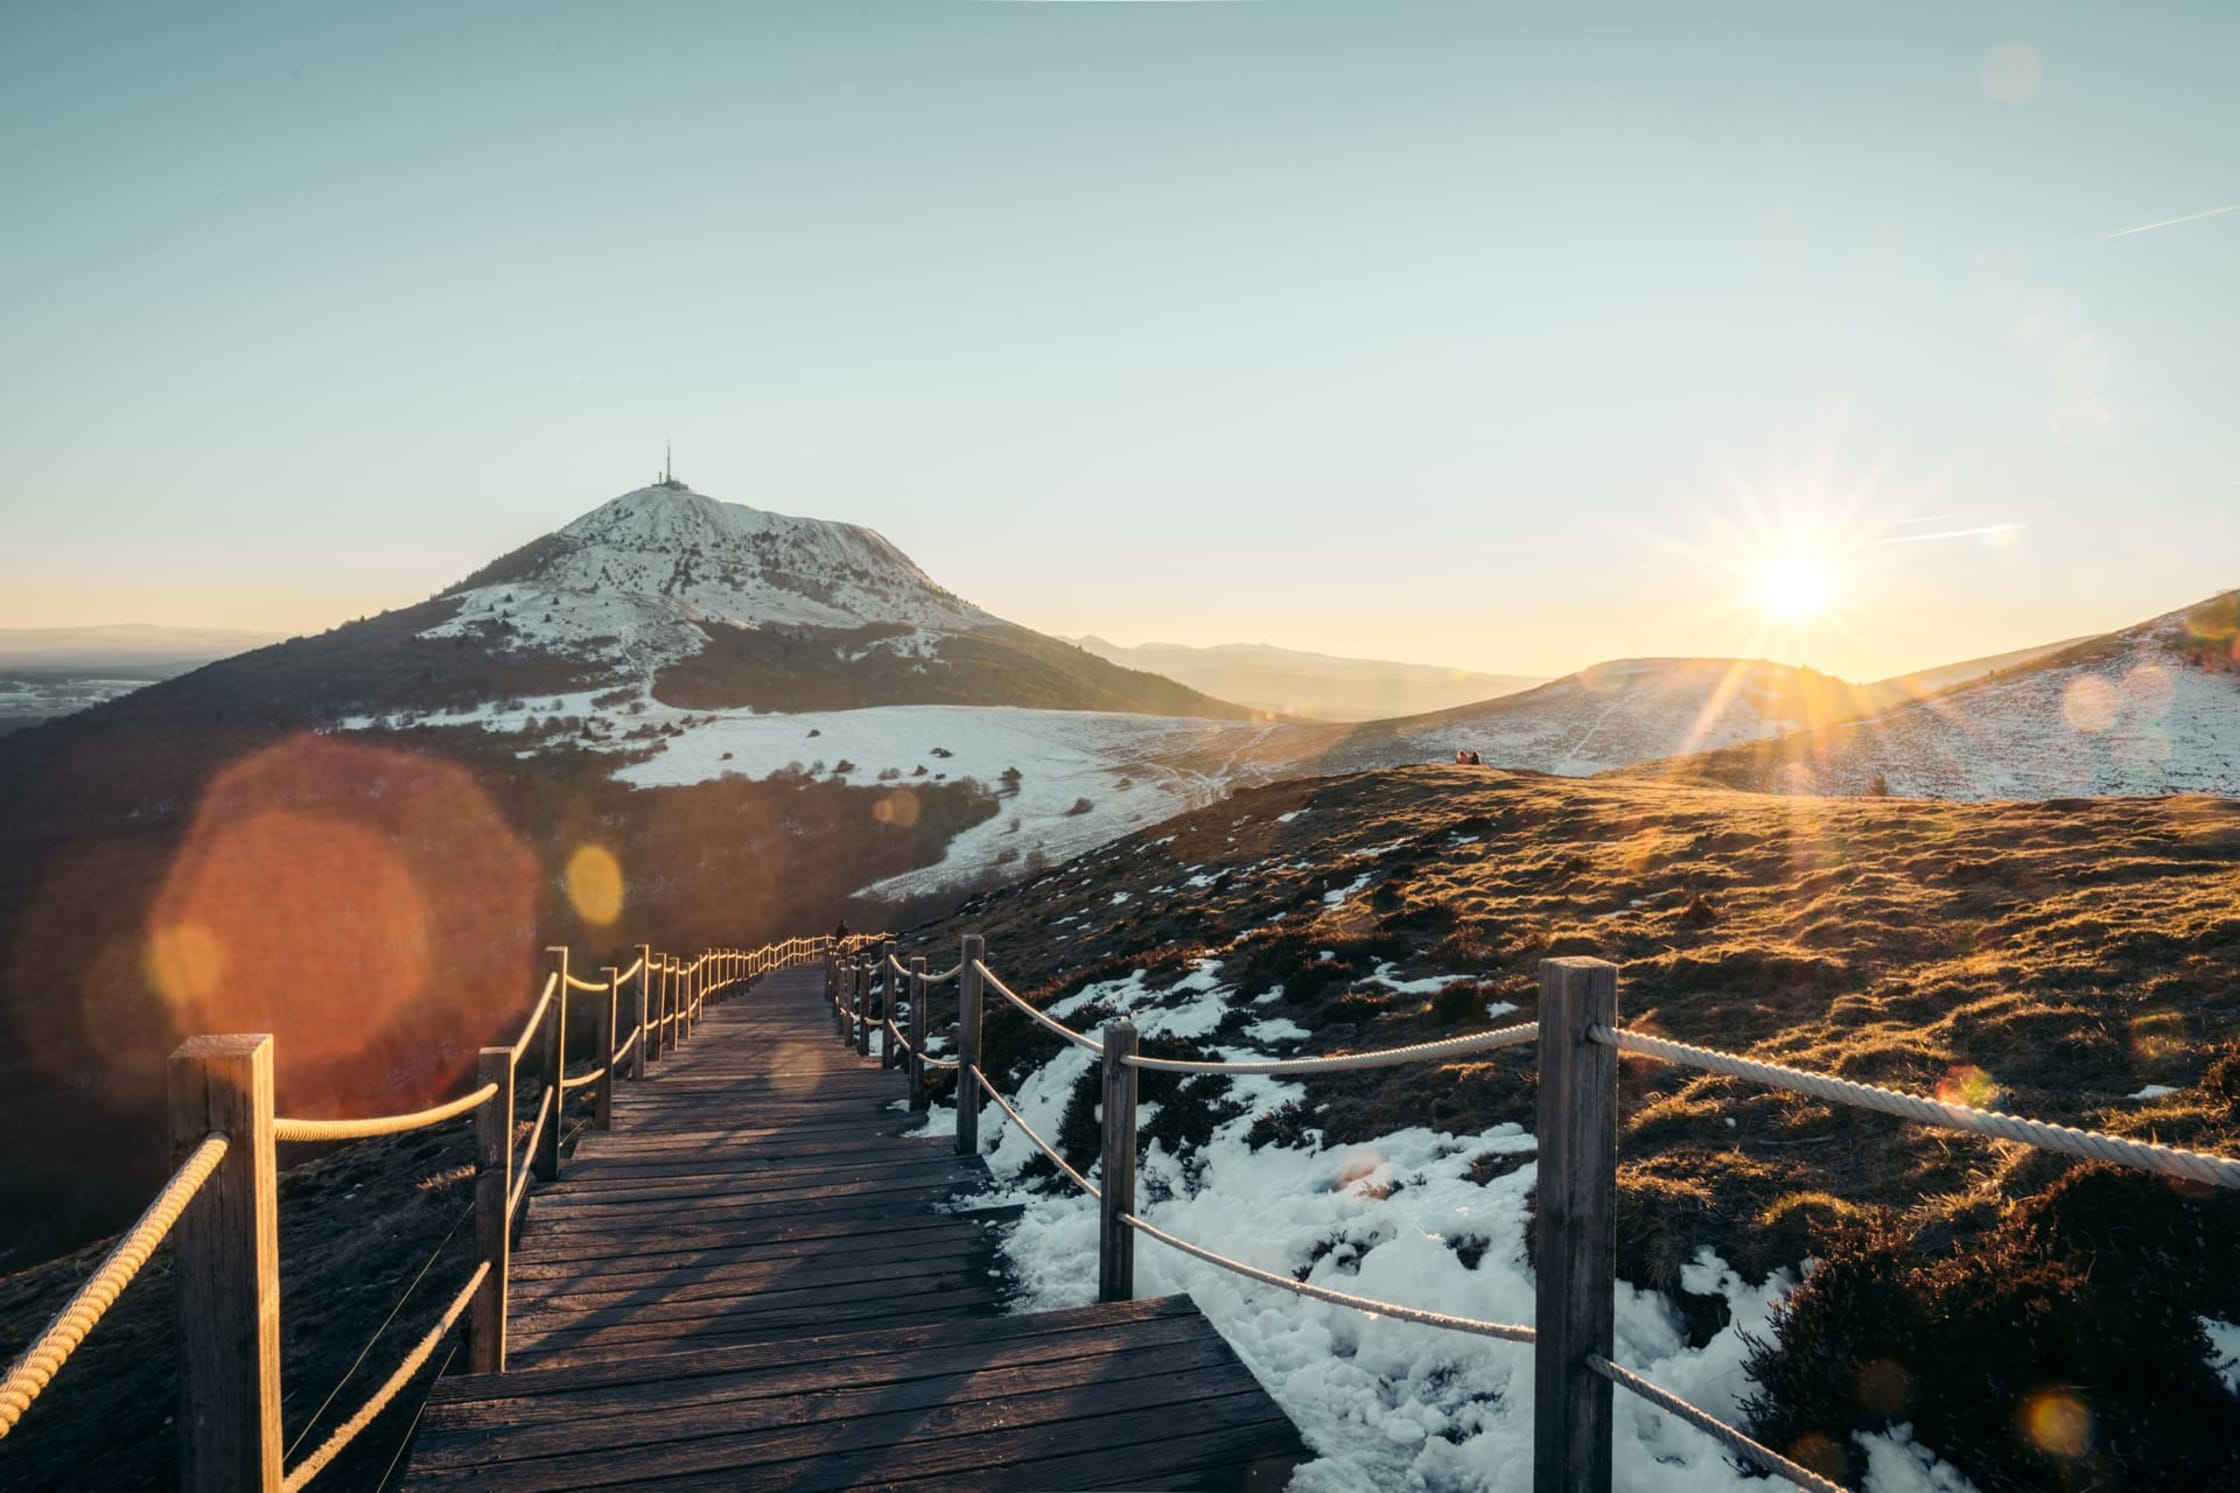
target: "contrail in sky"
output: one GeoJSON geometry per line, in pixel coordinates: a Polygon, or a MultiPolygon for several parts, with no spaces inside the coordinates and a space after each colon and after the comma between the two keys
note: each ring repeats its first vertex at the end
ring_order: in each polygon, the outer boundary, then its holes
{"type": "Polygon", "coordinates": [[[2106,234],[2105,238],[2112,239],[2205,219],[2240,211],[2240,202],[2174,218],[2132,227],[2106,234]]]}
{"type": "Polygon", "coordinates": [[[1887,545],[1933,541],[1980,536],[1991,536],[2019,532],[2023,526],[2017,523],[2004,523],[1949,530],[1933,533],[1897,536],[1874,541],[1876,545],[1887,545]]]}

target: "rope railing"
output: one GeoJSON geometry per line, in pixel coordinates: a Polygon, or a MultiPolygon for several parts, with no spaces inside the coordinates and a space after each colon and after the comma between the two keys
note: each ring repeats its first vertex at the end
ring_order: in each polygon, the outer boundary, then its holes
{"type": "MultiPolygon", "coordinates": [[[[394,1401],[431,1357],[496,1270],[503,1321],[506,1239],[537,1174],[540,1146],[548,1176],[553,1163],[546,1126],[557,1123],[565,1094],[598,1084],[596,1103],[582,1128],[608,1126],[611,1083],[621,1062],[634,1055],[656,1027],[688,1036],[697,1012],[719,987],[739,986],[830,949],[831,939],[787,939],[754,950],[708,949],[690,963],[641,947],[629,967],[592,982],[568,972],[564,947],[511,1045],[483,1049],[485,1075],[494,1061],[499,1075],[456,1099],[408,1113],[345,1119],[305,1119],[272,1113],[270,1036],[197,1036],[171,1057],[174,1146],[184,1158],[152,1202],[0,1378],[0,1438],[5,1438],[141,1272],[221,1166],[230,1170],[207,1221],[180,1236],[181,1274],[203,1271],[207,1289],[181,1301],[179,1355],[188,1366],[247,1352],[263,1362],[259,1372],[227,1379],[216,1392],[231,1396],[245,1378],[259,1397],[279,1383],[276,1274],[263,1267],[243,1273],[233,1263],[272,1259],[277,1176],[272,1145],[339,1142],[411,1133],[475,1113],[480,1123],[497,1123],[492,1105],[507,1106],[497,1170],[484,1158],[477,1176],[509,1178],[494,1194],[478,1181],[477,1204],[496,1202],[504,1211],[495,1254],[485,1253],[440,1320],[361,1409],[283,1478],[290,1493],[312,1480],[394,1401]],[[569,1079],[549,1065],[535,1118],[517,1152],[510,1108],[517,1070],[531,1046],[544,1036],[551,1066],[564,1053],[566,1000],[573,991],[614,996],[633,979],[647,996],[655,973],[681,980],[705,974],[697,983],[660,991],[667,1012],[655,1021],[634,1018],[629,1035],[596,1069],[569,1079]],[[189,1115],[205,1117],[200,1133],[184,1128],[189,1115]],[[209,1250],[234,1251],[217,1270],[209,1250]],[[253,1332],[239,1329],[244,1316],[264,1324],[253,1332]]],[[[210,1486],[250,1486],[289,1455],[255,1437],[210,1439],[198,1426],[182,1426],[210,1486]]],[[[370,1352],[435,1261],[431,1256],[366,1347],[370,1352]]],[[[366,1359],[364,1350],[297,1439],[317,1424],[366,1359]]],[[[502,1369],[502,1333],[476,1337],[476,1365],[494,1345],[502,1369]]],[[[277,1406],[258,1411],[256,1421],[278,1427],[277,1406]]],[[[477,1249],[487,1249],[487,1230],[477,1227],[477,1249]]]]}
{"type": "Polygon", "coordinates": [[[1815,1473],[1759,1443],[1709,1413],[1596,1353],[1586,1360],[1594,1372],[1712,1437],[1726,1448],[1767,1473],[1815,1493],[1848,1493],[1841,1485],[1815,1473]]]}
{"type": "Polygon", "coordinates": [[[957,980],[962,974],[964,967],[961,963],[941,973],[930,973],[924,977],[924,983],[929,986],[945,984],[957,980]]]}
{"type": "Polygon", "coordinates": [[[354,1416],[333,1431],[319,1448],[286,1473],[283,1482],[284,1493],[294,1493],[310,1482],[386,1409],[456,1325],[491,1268],[487,1260],[479,1263],[438,1321],[354,1416]]]}
{"type": "Polygon", "coordinates": [[[985,981],[987,987],[1043,1027],[1067,1042],[1092,1052],[1103,1053],[1103,1044],[1069,1028],[1037,1009],[1011,990],[982,961],[974,961],[970,967],[985,981]]]}
{"type": "Polygon", "coordinates": [[[545,1017],[547,1007],[556,995],[560,981],[559,971],[554,970],[548,976],[542,992],[520,1034],[510,1048],[513,1059],[517,1063],[534,1038],[545,1017]]]}
{"type": "Polygon", "coordinates": [[[1131,1212],[1122,1219],[1130,1227],[1169,1246],[1219,1268],[1305,1297],[1339,1305],[1371,1315],[1521,1343],[1532,1343],[1537,1339],[1534,1327],[1457,1316],[1337,1291],[1256,1267],[1218,1253],[1164,1231],[1131,1212]]]}
{"type": "Polygon", "coordinates": [[[2240,1189],[2240,1160],[2023,1118],[1812,1073],[1636,1033],[1597,1025],[1589,1032],[1594,1041],[1628,1052],[1738,1078],[1844,1105],[1871,1110],[1941,1128],[2020,1143],[2214,1186],[2240,1189]]]}
{"type": "Polygon", "coordinates": [[[1030,1127],[981,1070],[976,1067],[971,1070],[971,1075],[985,1092],[1011,1120],[1028,1140],[1070,1180],[1093,1199],[1101,1200],[1101,1190],[1068,1163],[1060,1153],[1030,1127]]]}
{"type": "Polygon", "coordinates": [[[230,1140],[224,1134],[211,1134],[191,1151],[155,1199],[76,1292],[16,1360],[0,1383],[0,1438],[4,1438],[136,1276],[226,1155],[230,1140]]]}
{"type": "Polygon", "coordinates": [[[1133,1067],[1157,1071],[1202,1074],[1296,1074],[1396,1066],[1420,1062],[1437,1062],[1449,1057],[1498,1050],[1534,1042],[1538,1037],[1538,1023],[1525,1023],[1491,1032],[1367,1052],[1287,1059],[1216,1061],[1172,1059],[1134,1055],[1123,1060],[1133,1067]]]}
{"type": "Polygon", "coordinates": [[[333,1142],[393,1135],[426,1128],[471,1112],[498,1091],[496,1083],[489,1083],[459,1099],[411,1113],[359,1119],[319,1120],[274,1117],[274,1139],[285,1142],[333,1142]]]}

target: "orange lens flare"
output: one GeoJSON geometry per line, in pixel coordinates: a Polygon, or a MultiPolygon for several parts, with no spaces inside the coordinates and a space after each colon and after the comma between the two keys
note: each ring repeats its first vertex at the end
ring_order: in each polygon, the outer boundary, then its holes
{"type": "Polygon", "coordinates": [[[876,801],[873,807],[873,816],[877,822],[901,828],[910,828],[916,824],[920,816],[921,808],[918,796],[909,789],[898,789],[876,801]]]}
{"type": "Polygon", "coordinates": [[[565,871],[565,884],[570,902],[579,917],[587,923],[601,927],[611,924],[620,916],[624,903],[624,878],[619,864],[614,855],[602,846],[587,844],[578,848],[571,856],[565,871]]]}
{"type": "Polygon", "coordinates": [[[2045,1453],[2066,1458],[2080,1457],[2091,1447],[2092,1415],[2082,1400],[2067,1392],[2049,1390],[2037,1393],[2025,1402],[2023,1422],[2025,1432],[2032,1443],[2045,1453]]]}
{"type": "Polygon", "coordinates": [[[141,968],[178,1035],[272,1032],[283,1110],[308,1116],[406,1107],[447,1094],[463,1080],[473,1051],[527,999],[534,968],[536,865],[466,771],[445,761],[323,737],[304,735],[262,752],[213,778],[151,907],[142,933],[141,968]]]}

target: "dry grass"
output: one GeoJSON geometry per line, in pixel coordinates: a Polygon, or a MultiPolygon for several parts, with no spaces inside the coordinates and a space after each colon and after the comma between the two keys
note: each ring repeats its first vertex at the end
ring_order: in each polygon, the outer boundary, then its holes
{"type": "MultiPolygon", "coordinates": [[[[1768,797],[1657,782],[1570,780],[1443,766],[1271,786],[1149,831],[912,934],[939,946],[967,928],[987,933],[991,963],[1046,1000],[1104,976],[1202,951],[1223,959],[1241,1002],[1281,985],[1282,1000],[1256,1009],[1312,1028],[1309,1052],[1419,1040],[1486,1023],[1446,1002],[1395,994],[1363,978],[1388,961],[1396,974],[1471,973],[1476,994],[1534,1010],[1536,963],[1552,954],[1591,954],[1621,962],[1623,1020],[1660,1035],[1922,1093],[1956,1085],[1973,1100],[2045,1120],[2240,1152],[2240,803],[2193,798],[1988,804],[1768,797]],[[1366,874],[1369,880],[1335,908],[1324,897],[1366,874]],[[2151,1083],[2177,1091],[2149,1102],[2128,1097],[2151,1083]]],[[[1680,1267],[1707,1244],[1752,1278],[1819,1255],[1826,1290],[1896,1247],[1922,1292],[1966,1292],[1933,1272],[1986,1253],[2048,1280],[2092,1281],[2094,1270],[2026,1224],[2062,1177],[2088,1174],[2065,1160],[1629,1058],[1622,1073],[1620,1272],[1676,1295],[1699,1338],[1722,1325],[1723,1307],[1676,1293],[1680,1267]]],[[[1338,1075],[1311,1082],[1305,1110],[1262,1118],[1268,1139],[1319,1129],[1333,1142],[1361,1140],[1424,1120],[1460,1132],[1534,1117],[1531,1057],[1500,1053],[1483,1062],[1338,1075]]],[[[2053,1485],[2091,1460],[1976,1458],[1985,1487],[2053,1485]]],[[[1983,1446],[2012,1447],[2004,1378],[1957,1412],[1983,1446]]],[[[2230,1269],[2203,1269],[2180,1283],[2192,1312],[2240,1317],[2230,1269]]],[[[2137,1449],[2093,1463],[2178,1488],[2196,1463],[2136,1462],[2137,1449]]],[[[2128,1175],[2091,1196],[2149,1209],[2171,1189],[2128,1175]]],[[[997,1018],[993,1056],[1016,1069],[1041,1049],[997,1018]]],[[[2064,1359],[2005,1344],[2021,1378],[2072,1372],[2064,1359]]],[[[2184,1198],[2210,1236],[2240,1252],[2240,1221],[2184,1198]]],[[[2078,1288],[2071,1304],[2087,1314],[2124,1311],[2124,1298],[2078,1288]]],[[[2119,1234],[2101,1246],[2102,1273],[2125,1276],[2119,1234]]],[[[1947,1314],[1988,1333],[2004,1318],[1988,1310],[1947,1314]]],[[[1823,1415],[1778,1393],[1766,1416],[1823,1415]]]]}

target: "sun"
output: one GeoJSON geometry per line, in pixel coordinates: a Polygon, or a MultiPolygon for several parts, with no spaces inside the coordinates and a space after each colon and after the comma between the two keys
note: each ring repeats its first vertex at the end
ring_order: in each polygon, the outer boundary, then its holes
{"type": "Polygon", "coordinates": [[[1790,551],[1775,556],[1762,567],[1757,578],[1757,599],[1768,615],[1780,622],[1798,623],[1825,612],[1834,598],[1835,580],[1828,565],[1816,555],[1802,551],[1790,551]]]}

